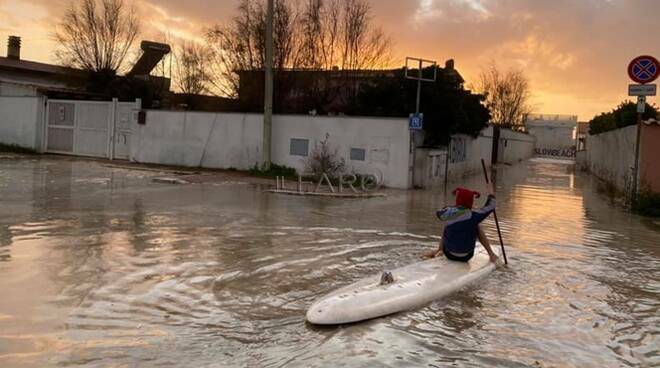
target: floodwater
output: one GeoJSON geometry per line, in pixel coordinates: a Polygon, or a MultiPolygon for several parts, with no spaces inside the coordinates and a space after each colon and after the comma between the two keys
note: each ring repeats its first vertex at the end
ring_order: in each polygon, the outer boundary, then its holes
{"type": "MultiPolygon", "coordinates": [[[[420,254],[435,245],[442,230],[432,211],[446,202],[443,191],[388,191],[388,197],[358,200],[295,197],[264,193],[255,185],[235,183],[175,185],[152,183],[154,173],[105,167],[99,162],[32,157],[0,160],[0,367],[82,366],[87,367],[331,367],[423,367],[611,367],[660,365],[660,221],[628,214],[598,192],[598,182],[569,165],[536,159],[497,170],[498,211],[511,267],[491,274],[490,278],[449,298],[408,312],[347,326],[319,328],[304,323],[305,308],[325,293],[369,275],[417,261],[420,254]]],[[[462,184],[485,189],[479,175],[462,184]]],[[[486,223],[487,233],[496,238],[491,218],[486,223]]]]}

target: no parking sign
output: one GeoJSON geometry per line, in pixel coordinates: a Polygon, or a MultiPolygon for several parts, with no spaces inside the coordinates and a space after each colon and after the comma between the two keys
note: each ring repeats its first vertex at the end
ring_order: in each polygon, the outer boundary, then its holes
{"type": "Polygon", "coordinates": [[[631,79],[636,82],[642,84],[653,82],[657,78],[660,73],[660,62],[652,56],[645,55],[634,58],[630,63],[628,67],[628,74],[631,79]]]}
{"type": "Polygon", "coordinates": [[[637,105],[637,112],[640,114],[644,112],[646,104],[645,96],[655,96],[656,92],[656,84],[647,84],[653,82],[660,74],[660,64],[657,59],[652,56],[646,55],[635,57],[628,65],[628,74],[631,79],[640,84],[629,85],[629,96],[638,96],[637,105]]]}

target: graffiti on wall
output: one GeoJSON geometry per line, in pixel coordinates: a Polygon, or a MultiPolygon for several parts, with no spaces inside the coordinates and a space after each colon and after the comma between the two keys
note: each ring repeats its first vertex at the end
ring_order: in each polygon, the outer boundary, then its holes
{"type": "Polygon", "coordinates": [[[575,158],[576,154],[576,151],[574,147],[569,148],[561,148],[557,149],[543,148],[535,148],[535,154],[538,155],[558,157],[575,158]]]}
{"type": "Polygon", "coordinates": [[[464,162],[466,159],[466,137],[452,137],[450,145],[451,149],[450,154],[450,163],[464,162]]]}

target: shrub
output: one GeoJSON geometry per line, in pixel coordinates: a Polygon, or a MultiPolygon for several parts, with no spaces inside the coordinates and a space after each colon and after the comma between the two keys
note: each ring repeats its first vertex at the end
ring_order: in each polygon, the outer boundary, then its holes
{"type": "Polygon", "coordinates": [[[338,150],[335,148],[333,149],[328,142],[329,138],[329,134],[326,133],[325,139],[316,144],[310,155],[306,161],[306,172],[312,174],[315,179],[320,178],[324,173],[331,179],[337,178],[344,173],[345,167],[345,160],[338,154],[338,150]]]}
{"type": "MultiPolygon", "coordinates": [[[[593,118],[589,123],[589,135],[597,134],[635,124],[637,123],[637,116],[636,103],[629,101],[624,101],[615,109],[610,112],[600,114],[593,118]]],[[[646,108],[642,116],[643,119],[648,119],[657,116],[658,112],[657,107],[647,104],[646,103],[646,108]]]]}

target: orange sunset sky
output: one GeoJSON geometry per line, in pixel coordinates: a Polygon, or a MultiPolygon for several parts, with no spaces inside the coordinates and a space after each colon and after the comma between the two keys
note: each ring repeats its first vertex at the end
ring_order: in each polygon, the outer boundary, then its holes
{"type": "MultiPolygon", "coordinates": [[[[371,0],[374,22],[388,33],[394,41],[394,57],[403,61],[406,55],[438,60],[455,59],[457,69],[465,76],[468,87],[475,82],[480,70],[494,60],[501,67],[514,66],[524,68],[532,84],[533,104],[538,113],[578,114],[580,120],[589,120],[597,113],[611,109],[626,97],[629,80],[625,71],[629,60],[640,54],[650,54],[660,58],[660,0],[371,0]]],[[[233,16],[236,0],[125,0],[133,5],[142,19],[142,39],[159,39],[164,32],[178,38],[199,39],[205,26],[226,22],[233,16]]],[[[0,38],[4,44],[8,35],[17,35],[23,38],[22,58],[54,63],[52,33],[54,23],[60,16],[68,1],[52,0],[0,0],[0,38]]],[[[1,47],[0,55],[4,56],[6,49],[1,47]]],[[[654,96],[649,102],[658,101],[654,96]]]]}

